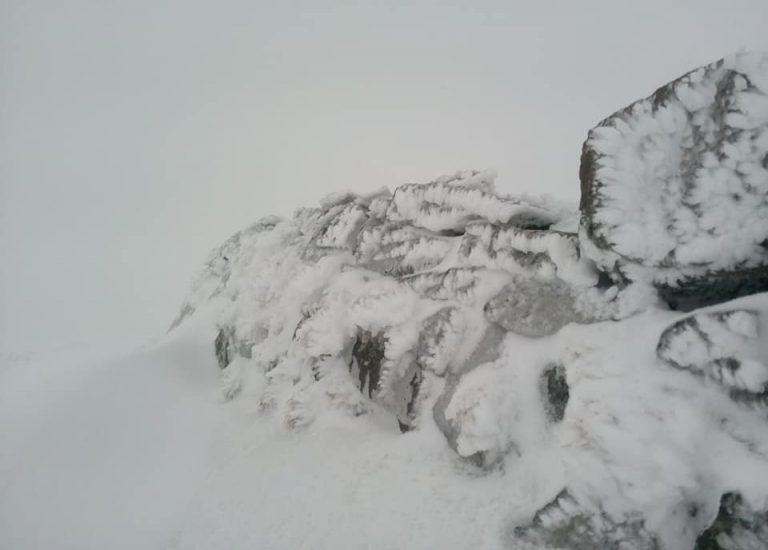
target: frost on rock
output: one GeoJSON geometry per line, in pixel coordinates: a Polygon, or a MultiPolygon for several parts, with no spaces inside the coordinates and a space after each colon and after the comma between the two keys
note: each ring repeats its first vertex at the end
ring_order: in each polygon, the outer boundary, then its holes
{"type": "Polygon", "coordinates": [[[542,281],[531,281],[523,279],[514,282],[506,287],[502,291],[487,302],[484,308],[486,318],[491,322],[498,324],[506,330],[528,337],[539,337],[553,334],[569,323],[576,322],[584,323],[595,320],[577,308],[576,296],[573,287],[560,280],[542,281]]]}
{"type": "Polygon", "coordinates": [[[768,289],[768,54],[740,53],[695,70],[662,87],[651,95],[608,117],[590,132],[583,148],[581,163],[581,235],[587,254],[610,272],[616,265],[631,279],[653,280],[665,300],[674,308],[689,310],[768,289]]]}
{"type": "Polygon", "coordinates": [[[614,520],[603,511],[587,511],[564,488],[555,498],[536,513],[530,525],[516,528],[514,534],[516,539],[529,544],[534,548],[547,548],[567,550],[659,550],[663,548],[654,536],[645,529],[641,518],[630,518],[620,521],[614,520]]]}
{"type": "MultiPolygon", "coordinates": [[[[615,295],[594,289],[597,278],[593,263],[582,255],[575,234],[547,228],[554,225],[568,226],[575,212],[559,203],[531,197],[506,197],[494,192],[494,172],[465,171],[424,184],[409,184],[363,196],[348,191],[326,197],[318,208],[300,208],[291,219],[267,218],[236,235],[212,253],[174,325],[206,303],[214,303],[220,312],[214,350],[230,389],[239,387],[236,378],[249,376],[241,361],[232,369],[228,366],[240,358],[266,376],[267,386],[261,401],[264,408],[283,416],[290,427],[305,426],[330,406],[356,414],[376,406],[390,414],[403,431],[417,427],[424,412],[443,392],[439,379],[458,381],[465,372],[496,356],[506,330],[552,334],[570,322],[591,322],[577,307],[577,301],[600,305],[603,316],[616,314],[615,295]]],[[[470,411],[452,416],[464,449],[483,445],[472,432],[470,411]]],[[[501,456],[512,447],[508,437],[481,451],[501,456]]]]}
{"type": "Polygon", "coordinates": [[[496,193],[493,173],[469,171],[366,195],[344,192],[325,197],[319,207],[298,209],[291,218],[266,218],[229,239],[210,256],[173,326],[202,310],[215,319],[210,352],[220,364],[223,396],[256,402],[260,413],[291,430],[322,430],[331,423],[356,422],[420,453],[428,460],[445,460],[468,483],[491,483],[503,489],[484,505],[498,512],[499,533],[509,548],[716,550],[765,548],[768,499],[768,291],[768,235],[768,78],[765,55],[740,54],[690,73],[606,120],[591,132],[582,155],[582,213],[552,200],[496,193]],[[696,310],[683,317],[661,304],[659,298],[676,308],[696,310]]]}
{"type": "Polygon", "coordinates": [[[722,496],[717,516],[713,522],[699,537],[696,542],[695,550],[762,550],[768,547],[768,510],[754,511],[739,493],[728,492],[722,496]]]}
{"type": "Polygon", "coordinates": [[[761,328],[767,316],[751,310],[722,310],[695,314],[679,320],[662,333],[657,348],[658,357],[671,366],[704,376],[718,382],[738,396],[768,394],[768,343],[761,328]]]}

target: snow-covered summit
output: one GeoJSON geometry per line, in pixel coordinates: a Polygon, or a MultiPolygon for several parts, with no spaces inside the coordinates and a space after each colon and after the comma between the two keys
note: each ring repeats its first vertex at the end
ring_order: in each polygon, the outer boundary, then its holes
{"type": "Polygon", "coordinates": [[[214,312],[219,333],[211,344],[222,370],[222,392],[229,399],[257,401],[260,414],[283,430],[306,432],[333,416],[369,429],[383,427],[423,446],[424,458],[449,452],[462,480],[496,476],[509,495],[485,504],[503,508],[493,546],[582,549],[762,549],[768,547],[768,385],[768,141],[768,57],[739,54],[690,73],[602,122],[583,145],[581,226],[577,209],[546,199],[498,194],[493,172],[464,171],[423,184],[408,184],[367,194],[336,193],[286,219],[266,218],[237,234],[211,254],[174,326],[204,308],[214,312]],[[668,308],[697,309],[685,315],[668,308]]]}

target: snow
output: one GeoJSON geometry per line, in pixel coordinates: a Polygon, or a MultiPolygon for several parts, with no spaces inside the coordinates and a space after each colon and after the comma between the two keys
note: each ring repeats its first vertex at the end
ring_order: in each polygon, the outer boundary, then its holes
{"type": "Polygon", "coordinates": [[[500,548],[499,523],[508,511],[501,505],[507,490],[495,474],[482,479],[467,473],[435,431],[401,435],[396,427],[373,416],[353,418],[333,413],[302,433],[291,433],[258,410],[256,396],[265,381],[251,372],[242,399],[224,403],[217,390],[218,371],[210,343],[216,330],[206,312],[163,341],[132,353],[90,361],[74,352],[68,360],[59,354],[27,361],[6,357],[0,372],[0,531],[0,549],[58,548],[62,549],[111,548],[211,548],[500,548]]]}
{"type": "Polygon", "coordinates": [[[74,352],[5,363],[0,368],[0,448],[0,548],[144,548],[157,546],[177,519],[196,489],[193,480],[205,477],[215,434],[213,429],[217,416],[216,375],[198,355],[200,344],[185,339],[184,344],[176,343],[109,358],[115,350],[101,352],[99,359],[74,352]]]}

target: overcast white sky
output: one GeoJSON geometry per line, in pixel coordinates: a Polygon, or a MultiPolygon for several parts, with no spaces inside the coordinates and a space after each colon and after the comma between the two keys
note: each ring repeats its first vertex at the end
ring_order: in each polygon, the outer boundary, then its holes
{"type": "Polygon", "coordinates": [[[209,249],[237,230],[266,213],[289,214],[295,206],[310,205],[326,193],[345,188],[359,190],[424,180],[463,168],[498,168],[501,191],[546,193],[577,200],[579,149],[588,129],[605,116],[690,69],[743,47],[768,50],[768,1],[621,1],[535,2],[171,1],[0,0],[0,350],[42,349],[99,338],[142,338],[164,331],[209,249]]]}

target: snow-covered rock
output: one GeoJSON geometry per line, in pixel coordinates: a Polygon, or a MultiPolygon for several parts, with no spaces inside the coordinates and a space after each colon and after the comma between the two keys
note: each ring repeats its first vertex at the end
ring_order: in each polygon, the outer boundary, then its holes
{"type": "Polygon", "coordinates": [[[486,318],[491,322],[498,324],[506,330],[529,337],[539,337],[553,334],[567,324],[573,322],[587,322],[594,321],[585,312],[578,310],[577,297],[572,286],[560,280],[541,281],[522,279],[516,280],[487,302],[484,308],[486,318]]]}
{"type": "MultiPolygon", "coordinates": [[[[269,383],[264,400],[265,407],[284,407],[294,426],[309,423],[315,413],[308,397],[330,372],[347,369],[349,377],[329,376],[333,383],[357,388],[367,399],[391,412],[405,431],[418,424],[423,401],[439,397],[441,379],[459,380],[463,374],[481,363],[473,356],[478,346],[498,347],[506,330],[525,335],[551,335],[570,322],[585,322],[622,315],[616,293],[595,288],[597,273],[591,261],[582,256],[575,234],[546,227],[565,224],[575,211],[559,203],[530,197],[505,197],[494,192],[492,172],[466,171],[425,184],[407,184],[390,193],[382,190],[364,197],[346,191],[324,199],[320,207],[301,209],[290,219],[267,218],[231,238],[210,257],[175,325],[210,299],[222,306],[222,314],[215,350],[229,388],[237,388],[230,365],[239,357],[250,361],[265,372],[269,383]],[[492,343],[482,339],[489,333],[498,335],[492,343]]],[[[332,392],[337,400],[351,393],[337,389],[332,392]]],[[[358,395],[349,410],[360,411],[358,395]]]]}
{"type": "Polygon", "coordinates": [[[745,501],[740,494],[730,492],[723,495],[721,499],[718,514],[715,520],[697,540],[695,550],[760,550],[768,548],[768,511],[756,512],[745,501]]]}
{"type": "Polygon", "coordinates": [[[586,256],[574,234],[564,230],[576,211],[548,201],[498,196],[481,173],[469,172],[400,191],[363,196],[346,193],[327,200],[319,207],[298,210],[292,218],[260,221],[213,252],[182,310],[180,323],[202,307],[216,316],[220,332],[211,346],[221,365],[222,394],[227,398],[254,400],[260,413],[288,430],[308,431],[337,414],[361,424],[374,422],[429,446],[437,439],[471,478],[494,475],[499,483],[509,483],[509,516],[498,535],[511,547],[547,545],[564,548],[692,548],[716,522],[722,494],[739,493],[754,518],[768,511],[768,428],[765,409],[731,397],[732,390],[758,392],[767,329],[768,293],[744,298],[682,317],[658,307],[655,290],[643,282],[610,284],[586,256]]]}
{"type": "Polygon", "coordinates": [[[211,346],[220,364],[223,396],[257,401],[259,413],[290,430],[310,432],[331,417],[390,430],[425,448],[425,456],[444,451],[468,479],[490,478],[505,489],[483,506],[500,512],[499,543],[511,547],[637,550],[765,548],[768,485],[768,292],[768,251],[768,56],[740,54],[690,73],[609,118],[592,131],[583,149],[581,227],[576,209],[550,200],[496,193],[493,172],[469,171],[366,195],[344,192],[327,196],[318,207],[299,209],[290,219],[267,218],[231,238],[209,258],[174,326],[203,308],[215,314],[219,333],[211,346]],[[717,303],[682,316],[668,309],[658,297],[680,310],[717,303]]]}
{"type": "Polygon", "coordinates": [[[544,547],[553,549],[572,550],[657,550],[661,548],[655,536],[644,528],[642,518],[629,518],[625,521],[616,522],[601,511],[587,511],[564,489],[555,498],[536,513],[530,525],[516,528],[514,533],[518,539],[534,548],[544,547]]]}
{"type": "Polygon", "coordinates": [[[695,70],[662,87],[649,96],[608,117],[590,131],[583,148],[581,163],[581,239],[586,253],[608,272],[618,268],[629,279],[652,281],[671,307],[689,310],[768,289],[768,54],[739,53],[695,70]]]}
{"type": "Polygon", "coordinates": [[[662,333],[657,348],[659,358],[674,367],[707,377],[718,382],[737,396],[751,395],[757,397],[763,395],[768,399],[768,339],[763,328],[768,321],[768,311],[742,310],[720,310],[699,313],[677,321],[662,333]]]}

